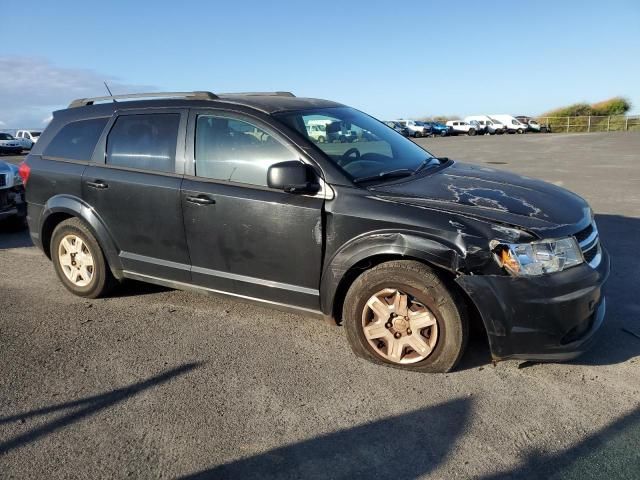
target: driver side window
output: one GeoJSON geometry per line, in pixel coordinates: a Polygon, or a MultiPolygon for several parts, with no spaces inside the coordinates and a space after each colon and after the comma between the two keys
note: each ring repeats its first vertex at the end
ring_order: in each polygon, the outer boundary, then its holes
{"type": "Polygon", "coordinates": [[[195,176],[219,180],[229,181],[260,186],[267,186],[267,172],[269,167],[276,163],[298,159],[298,154],[264,130],[248,122],[224,116],[201,115],[197,117],[195,141],[195,176]]]}

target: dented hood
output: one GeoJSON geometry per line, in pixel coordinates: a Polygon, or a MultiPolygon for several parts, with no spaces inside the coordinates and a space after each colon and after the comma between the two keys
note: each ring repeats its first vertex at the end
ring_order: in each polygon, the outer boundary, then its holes
{"type": "Polygon", "coordinates": [[[390,184],[377,185],[373,189],[377,194],[385,199],[413,205],[449,211],[525,229],[542,237],[552,234],[570,234],[589,223],[591,214],[588,204],[579,196],[560,187],[538,180],[486,167],[456,162],[452,162],[433,173],[390,184]]]}

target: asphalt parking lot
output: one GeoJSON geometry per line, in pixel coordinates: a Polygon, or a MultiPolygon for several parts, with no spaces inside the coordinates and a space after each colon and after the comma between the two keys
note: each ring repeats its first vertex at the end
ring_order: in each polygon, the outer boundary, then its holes
{"type": "Polygon", "coordinates": [[[432,153],[544,179],[582,194],[595,209],[602,240],[612,255],[612,272],[608,285],[608,312],[599,344],[585,356],[566,364],[490,363],[487,344],[480,336],[473,341],[457,371],[444,375],[412,374],[367,363],[352,355],[342,329],[314,320],[220,297],[206,296],[130,282],[108,299],[86,300],[71,296],[58,281],[48,260],[31,245],[27,232],[0,230],[0,477],[7,478],[377,478],[639,478],[640,472],[640,265],[640,133],[612,133],[419,139],[432,153]]]}

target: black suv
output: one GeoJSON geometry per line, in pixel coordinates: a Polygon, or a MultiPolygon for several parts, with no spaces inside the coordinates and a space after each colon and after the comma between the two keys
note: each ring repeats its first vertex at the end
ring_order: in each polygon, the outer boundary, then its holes
{"type": "Polygon", "coordinates": [[[386,125],[357,110],[330,101],[296,97],[288,92],[231,94],[188,92],[122,96],[75,100],[67,109],[57,112],[21,168],[28,205],[28,220],[32,239],[52,260],[59,279],[73,293],[87,297],[103,296],[119,280],[130,278],[172,287],[227,294],[334,319],[343,325],[355,353],[374,361],[420,371],[445,372],[455,367],[467,343],[469,319],[479,312],[495,359],[514,357],[537,360],[569,359],[585,349],[602,323],[606,307],[602,288],[610,269],[608,255],[600,244],[592,210],[582,198],[561,188],[536,180],[433,156],[386,125]],[[351,131],[354,142],[317,143],[309,135],[308,125],[325,124],[327,131],[351,131]]]}

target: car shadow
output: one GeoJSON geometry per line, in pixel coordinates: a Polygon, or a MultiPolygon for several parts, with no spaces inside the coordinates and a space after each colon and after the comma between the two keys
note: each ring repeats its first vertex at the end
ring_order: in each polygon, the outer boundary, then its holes
{"type": "Polygon", "coordinates": [[[174,378],[185,374],[201,366],[201,363],[188,363],[157,375],[146,380],[101,394],[76,400],[16,414],[0,417],[0,425],[16,422],[22,422],[53,413],[70,411],[48,422],[41,424],[26,432],[0,442],[0,456],[38,440],[43,437],[116,405],[144,391],[170,381],[174,378]]]}
{"type": "Polygon", "coordinates": [[[0,221],[0,250],[18,248],[24,248],[33,246],[28,230],[24,223],[14,221],[13,219],[0,221]]]}
{"type": "Polygon", "coordinates": [[[601,241],[611,256],[611,274],[605,286],[605,293],[607,301],[607,311],[604,323],[598,335],[598,341],[592,349],[569,363],[580,365],[601,365],[616,364],[640,356],[640,297],[637,292],[640,281],[640,256],[637,249],[640,244],[640,219],[618,215],[604,215],[596,215],[596,221],[601,241]]]}
{"type": "Polygon", "coordinates": [[[182,477],[184,479],[245,479],[330,478],[416,478],[433,472],[453,453],[458,438],[465,432],[472,413],[472,401],[468,398],[459,398],[434,406],[428,407],[306,440],[243,459],[235,461],[182,477]]]}
{"type": "MultiPolygon", "coordinates": [[[[295,479],[299,478],[330,479],[414,479],[434,476],[437,469],[445,463],[458,465],[458,474],[465,478],[471,477],[465,465],[469,463],[456,446],[466,432],[472,418],[472,401],[468,398],[458,398],[432,407],[428,407],[306,440],[179,477],[184,480],[229,479],[295,479]]],[[[515,467],[480,478],[488,480],[546,478],[582,480],[586,478],[606,478],[637,478],[640,455],[637,445],[640,440],[640,409],[636,409],[604,428],[582,439],[567,449],[548,453],[533,448],[520,450],[517,458],[522,459],[515,467]]],[[[484,437],[480,433],[476,440],[482,442],[484,437]]]]}
{"type": "Polygon", "coordinates": [[[481,477],[484,480],[544,479],[573,480],[582,480],[591,478],[612,479],[637,479],[640,475],[640,451],[637,447],[640,443],[640,409],[636,409],[594,434],[588,436],[575,445],[559,453],[544,453],[534,450],[522,452],[523,462],[515,468],[495,474],[481,477]]]}

